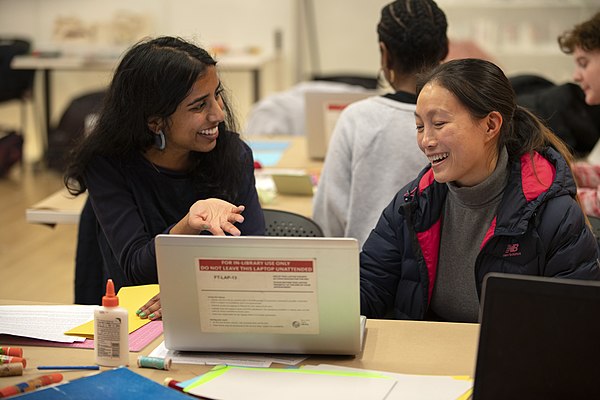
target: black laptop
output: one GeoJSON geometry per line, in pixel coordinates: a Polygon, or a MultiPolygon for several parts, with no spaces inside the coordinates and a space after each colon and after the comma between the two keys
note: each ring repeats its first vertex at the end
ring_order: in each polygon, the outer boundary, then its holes
{"type": "Polygon", "coordinates": [[[481,325],[473,394],[473,400],[518,399],[600,399],[600,282],[501,274],[489,274],[484,283],[480,319],[481,325]]]}

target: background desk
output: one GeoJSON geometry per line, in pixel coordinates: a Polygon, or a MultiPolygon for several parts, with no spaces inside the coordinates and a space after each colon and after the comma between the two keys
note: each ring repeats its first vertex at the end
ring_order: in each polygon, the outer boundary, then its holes
{"type": "MultiPolygon", "coordinates": [[[[83,194],[74,198],[64,188],[26,209],[26,218],[27,222],[53,225],[58,224],[78,224],[81,211],[87,198],[87,194],[83,194]]],[[[305,137],[271,136],[273,137],[261,137],[260,140],[283,141],[289,141],[289,144],[276,168],[300,168],[312,173],[319,173],[322,167],[322,162],[309,159],[307,153],[305,137]]],[[[278,194],[269,204],[263,204],[263,207],[295,212],[310,217],[312,216],[312,196],[294,196],[278,194]]]]}
{"type": "MultiPolygon", "coordinates": [[[[474,370],[479,328],[479,324],[465,324],[409,321],[368,320],[364,348],[363,352],[355,357],[347,356],[312,356],[302,363],[315,365],[324,363],[359,368],[409,374],[452,375],[463,375],[473,376],[474,370]]],[[[65,348],[22,346],[28,363],[23,376],[1,378],[2,385],[10,385],[34,378],[48,371],[39,371],[34,368],[39,365],[92,365],[94,358],[92,350],[65,348]]],[[[189,379],[206,372],[213,367],[190,364],[173,364],[171,371],[138,368],[136,362],[138,355],[147,355],[163,340],[162,335],[140,353],[130,353],[129,367],[136,372],[162,384],[167,376],[181,381],[189,379]]],[[[68,380],[87,375],[91,371],[67,371],[62,374],[68,380]]],[[[11,304],[6,301],[1,301],[2,304],[11,304]]]]}
{"type": "MultiPolygon", "coordinates": [[[[43,115],[43,134],[47,135],[51,125],[52,102],[51,71],[111,71],[116,68],[119,61],[119,57],[71,56],[43,57],[29,55],[15,56],[11,64],[12,69],[22,69],[42,71],[43,98],[41,102],[43,115]]],[[[261,94],[261,74],[263,67],[274,59],[273,55],[261,54],[236,54],[232,55],[225,55],[217,59],[220,71],[239,72],[249,72],[251,76],[253,102],[259,101],[261,94]]]]}

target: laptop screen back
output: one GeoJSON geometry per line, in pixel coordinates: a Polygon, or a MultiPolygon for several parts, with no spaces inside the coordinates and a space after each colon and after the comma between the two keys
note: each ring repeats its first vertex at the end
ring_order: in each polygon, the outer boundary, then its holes
{"type": "Polygon", "coordinates": [[[356,354],[361,351],[358,246],[356,240],[345,238],[263,237],[226,237],[174,235],[157,235],[156,240],[156,251],[163,317],[165,344],[169,350],[312,354],[356,354]]]}
{"type": "Polygon", "coordinates": [[[309,158],[314,159],[324,159],[327,152],[328,145],[337,121],[343,109],[353,102],[379,94],[375,91],[341,92],[305,92],[305,126],[307,138],[307,150],[309,158]]]}
{"type": "Polygon", "coordinates": [[[600,307],[600,282],[568,280],[504,274],[489,274],[485,282],[481,317],[481,326],[473,398],[490,400],[515,398],[546,399],[600,398],[600,307]]]}

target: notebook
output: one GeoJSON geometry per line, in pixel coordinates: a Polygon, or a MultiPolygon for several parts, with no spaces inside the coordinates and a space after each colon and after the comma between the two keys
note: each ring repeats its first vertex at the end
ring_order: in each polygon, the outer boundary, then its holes
{"type": "Polygon", "coordinates": [[[600,398],[600,387],[598,383],[600,368],[600,281],[582,281],[504,274],[489,274],[484,283],[482,309],[480,314],[481,326],[473,394],[473,400],[486,400],[519,398],[536,399],[553,399],[600,398]]]}
{"type": "Polygon", "coordinates": [[[309,92],[305,92],[305,124],[308,156],[312,159],[324,159],[327,152],[327,148],[336,123],[342,110],[348,105],[356,101],[379,94],[377,91],[345,92],[309,92]]]}
{"type": "Polygon", "coordinates": [[[348,238],[258,237],[223,237],[192,235],[158,235],[155,240],[163,319],[165,345],[168,350],[194,351],[313,354],[341,354],[354,355],[361,351],[361,328],[359,289],[359,253],[357,240],[348,238]]]}

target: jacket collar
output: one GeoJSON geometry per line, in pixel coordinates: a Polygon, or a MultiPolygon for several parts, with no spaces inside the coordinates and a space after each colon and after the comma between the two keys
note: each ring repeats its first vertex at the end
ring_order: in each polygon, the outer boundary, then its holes
{"type": "MultiPolygon", "coordinates": [[[[525,231],[533,214],[547,199],[562,195],[576,195],[576,186],[572,174],[564,158],[553,148],[549,147],[533,154],[533,159],[527,154],[516,160],[509,160],[509,179],[497,214],[496,233],[509,234],[518,234],[525,231]]],[[[404,199],[414,210],[414,217],[413,221],[416,232],[424,231],[428,229],[439,220],[446,197],[448,189],[446,184],[440,184],[434,180],[431,166],[427,166],[421,172],[411,188],[404,194],[404,199]]]]}
{"type": "Polygon", "coordinates": [[[547,148],[540,152],[535,152],[532,157],[528,154],[521,156],[519,160],[512,163],[509,181],[497,214],[496,229],[496,234],[520,234],[526,231],[529,222],[536,212],[548,199],[564,195],[575,196],[576,186],[571,172],[564,158],[555,150],[551,148],[547,148]]]}

